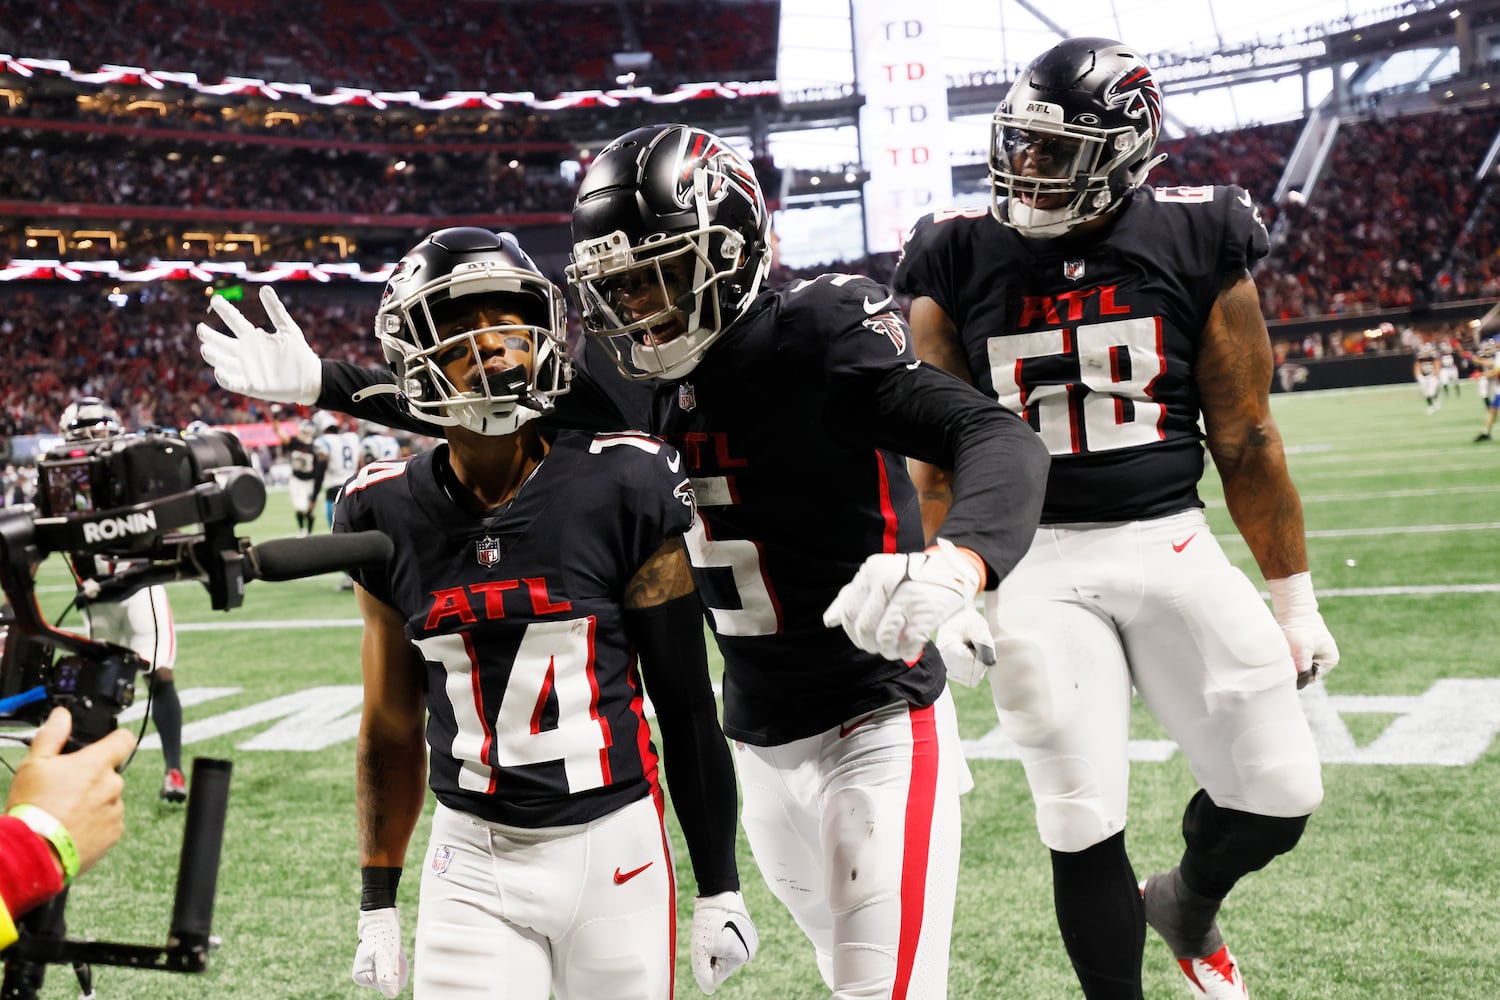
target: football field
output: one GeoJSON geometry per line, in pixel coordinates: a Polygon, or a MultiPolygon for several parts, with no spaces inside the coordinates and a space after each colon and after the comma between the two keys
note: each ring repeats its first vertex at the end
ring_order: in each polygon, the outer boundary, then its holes
{"type": "MultiPolygon", "coordinates": [[[[1499,995],[1500,825],[1492,798],[1500,779],[1500,443],[1472,444],[1484,416],[1471,384],[1429,417],[1414,385],[1275,397],[1275,406],[1306,512],[1312,575],[1343,660],[1330,679],[1303,694],[1324,761],[1325,800],[1297,850],[1241,883],[1219,919],[1255,998],[1468,998],[1490,1000],[1499,995]]],[[[353,776],[359,706],[358,617],[353,598],[326,576],[288,583],[253,583],[240,610],[214,613],[197,583],[170,587],[179,629],[177,683],[184,702],[186,755],[232,759],[234,773],[213,925],[222,942],[202,976],[97,967],[98,998],[227,999],[377,997],[350,982],[359,891],[353,776]]],[[[954,690],[976,788],[964,799],[963,855],[950,972],[951,998],[1065,998],[1079,995],[1053,920],[1048,855],[1036,838],[1025,777],[996,725],[987,690],[954,690]]],[[[184,810],[158,801],[161,754],[150,729],[127,771],[127,836],[70,894],[69,936],[156,945],[166,941],[184,810]]],[[[1130,850],[1140,876],[1175,864],[1181,812],[1195,785],[1181,756],[1150,717],[1138,710],[1133,724],[1130,850]]],[[[741,837],[744,894],[762,937],[759,957],[714,995],[728,1000],[826,997],[806,941],[762,883],[741,837]]],[[[693,890],[685,852],[674,826],[680,877],[678,998],[699,997],[686,959],[693,890]]],[[[1264,586],[1225,510],[1213,471],[1203,484],[1210,522],[1232,558],[1264,586]]],[[[1166,947],[1152,935],[1146,950],[1146,996],[1187,996],[1166,947]]],[[[401,900],[409,951],[427,822],[425,815],[410,849],[401,900]]],[[[272,494],[263,519],[240,530],[256,541],[292,534],[294,523],[284,494],[272,494]]],[[[60,559],[52,558],[38,576],[43,603],[55,616],[72,592],[60,559]]],[[[53,966],[42,995],[59,1000],[78,996],[71,969],[53,966]]],[[[140,727],[139,706],[122,716],[122,726],[140,727]]]]}

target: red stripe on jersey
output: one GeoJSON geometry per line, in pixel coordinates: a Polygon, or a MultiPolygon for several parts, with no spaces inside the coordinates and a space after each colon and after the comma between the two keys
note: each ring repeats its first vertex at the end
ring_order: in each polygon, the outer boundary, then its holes
{"type": "Polygon", "coordinates": [[[607,718],[600,714],[598,706],[600,689],[596,671],[597,662],[596,653],[596,640],[597,618],[591,615],[588,619],[588,635],[587,640],[588,654],[586,674],[590,688],[590,717],[598,723],[601,732],[602,742],[599,752],[602,780],[605,787],[613,783],[609,759],[609,750],[613,744],[612,733],[607,718]]]}
{"type": "Polygon", "coordinates": [[[547,702],[555,683],[555,657],[550,657],[549,662],[529,724],[529,732],[533,735],[539,735],[541,718],[547,702]]]}
{"type": "Polygon", "coordinates": [[[492,726],[484,706],[478,663],[471,634],[465,630],[461,635],[470,667],[471,690],[475,709],[475,716],[484,734],[479,756],[489,769],[489,779],[486,794],[495,794],[498,774],[492,762],[494,735],[492,726]]]}
{"type": "MultiPolygon", "coordinates": [[[[1166,360],[1164,354],[1162,324],[1161,316],[1155,316],[1155,346],[1158,363],[1158,373],[1144,389],[1145,395],[1154,400],[1155,396],[1154,389],[1157,381],[1166,370],[1166,360]]],[[[1167,412],[1167,405],[1160,405],[1156,427],[1158,439],[1165,439],[1164,425],[1167,412]]]]}
{"type": "Polygon", "coordinates": [[[931,831],[939,770],[939,747],[934,706],[908,711],[912,727],[911,774],[906,806],[903,865],[900,893],[901,905],[901,922],[897,951],[897,969],[890,1000],[903,1000],[907,996],[922,931],[931,831]]]}
{"type": "Polygon", "coordinates": [[[897,549],[897,520],[890,494],[889,474],[886,467],[884,454],[876,451],[879,494],[879,507],[884,523],[882,546],[882,553],[895,553],[897,549]]]}

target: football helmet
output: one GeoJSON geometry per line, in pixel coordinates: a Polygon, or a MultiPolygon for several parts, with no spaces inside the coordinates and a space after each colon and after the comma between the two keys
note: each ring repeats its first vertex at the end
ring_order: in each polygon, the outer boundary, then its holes
{"type": "Polygon", "coordinates": [[[583,177],[572,216],[573,255],[566,274],[578,298],[585,330],[609,346],[621,371],[632,379],[684,377],[698,364],[706,350],[750,306],[770,270],[769,212],[751,164],[722,139],[706,131],[682,124],[657,124],[630,131],[603,148],[583,177]]]}
{"type": "Polygon", "coordinates": [[[311,419],[304,419],[299,422],[296,434],[298,440],[305,444],[312,444],[316,439],[318,435],[318,431],[316,426],[311,419]]]}
{"type": "Polygon", "coordinates": [[[1167,156],[1153,155],[1162,121],[1161,92],[1148,65],[1130,46],[1104,38],[1072,38],[1059,43],[1026,66],[992,116],[989,166],[992,185],[992,212],[997,220],[1029,237],[1053,238],[1110,212],[1144,182],[1150,170],[1167,156]]]}
{"type": "Polygon", "coordinates": [[[74,442],[111,437],[123,433],[123,426],[116,410],[97,396],[85,396],[67,406],[60,417],[60,431],[65,441],[74,442]]]}
{"type": "Polygon", "coordinates": [[[387,282],[374,327],[406,409],[415,417],[440,426],[459,425],[482,435],[505,435],[552,408],[555,397],[567,392],[573,375],[566,345],[565,306],[561,292],[543,274],[511,234],[459,226],[432,233],[403,257],[387,282]],[[527,335],[533,356],[529,370],[519,367],[482,377],[467,385],[454,384],[443,368],[454,361],[453,350],[466,349],[481,372],[485,355],[479,338],[494,333],[527,335]],[[492,326],[441,333],[444,323],[466,308],[458,300],[479,295],[506,295],[505,306],[524,319],[521,325],[492,326]]]}

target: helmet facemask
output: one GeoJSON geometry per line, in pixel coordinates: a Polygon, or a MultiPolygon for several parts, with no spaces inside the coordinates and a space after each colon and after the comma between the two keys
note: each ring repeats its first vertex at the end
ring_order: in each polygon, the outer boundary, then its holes
{"type": "Polygon", "coordinates": [[[686,125],[656,125],[634,130],[606,147],[584,178],[574,212],[574,250],[567,277],[578,298],[585,330],[609,346],[622,373],[630,379],[683,378],[695,368],[708,348],[750,307],[769,272],[769,214],[751,165],[718,137],[686,125]]]}
{"type": "Polygon", "coordinates": [[[1147,174],[1166,154],[1150,157],[1155,138],[1148,132],[1129,126],[1108,129],[1061,122],[1060,108],[1029,102],[1026,114],[1010,113],[1004,103],[992,118],[990,169],[993,184],[992,211],[997,219],[1031,237],[1048,238],[1059,236],[1081,224],[1103,216],[1144,181],[1147,174]],[[1039,173],[1030,175],[1020,172],[1028,154],[1037,160],[1039,173]]]}
{"type": "MultiPolygon", "coordinates": [[[[478,434],[496,436],[511,434],[528,421],[551,410],[555,397],[567,393],[571,381],[562,300],[555,287],[542,277],[501,262],[479,261],[466,263],[406,295],[386,300],[376,317],[376,332],[412,415],[440,426],[461,426],[478,434]],[[512,368],[456,384],[447,371],[460,358],[469,358],[474,369],[483,372],[486,350],[481,342],[490,334],[503,339],[524,338],[529,348],[529,366],[512,368]],[[493,310],[515,313],[526,322],[445,331],[445,320],[475,303],[471,296],[490,298],[493,310]]],[[[522,346],[507,344],[507,351],[522,346]]]]}
{"type": "Polygon", "coordinates": [[[570,273],[588,332],[609,344],[623,373],[632,378],[675,378],[689,374],[709,347],[758,292],[765,268],[747,274],[742,235],[725,227],[711,225],[688,233],[658,236],[630,249],[623,232],[576,246],[570,273]],[[644,315],[636,313],[643,306],[652,310],[644,315]]]}

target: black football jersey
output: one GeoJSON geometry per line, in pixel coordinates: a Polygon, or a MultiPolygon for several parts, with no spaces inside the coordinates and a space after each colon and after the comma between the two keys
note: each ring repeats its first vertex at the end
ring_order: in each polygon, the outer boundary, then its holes
{"type": "Polygon", "coordinates": [[[769,746],[812,735],[896,699],[926,706],[941,692],[945,676],[933,646],[912,666],[860,652],[840,628],[825,627],[821,614],[871,553],[921,550],[923,541],[918,503],[902,456],[867,445],[826,405],[844,385],[856,396],[882,372],[913,363],[908,328],[897,312],[889,289],[864,277],[829,275],[765,293],[682,380],[657,384],[652,428],[677,446],[693,482],[702,525],[688,536],[689,555],[696,583],[725,662],[725,731],[733,738],[769,746]]]}
{"type": "Polygon", "coordinates": [[[295,478],[311,481],[321,479],[326,468],[326,461],[314,444],[297,439],[293,439],[285,445],[286,456],[290,466],[291,475],[295,478]]]}
{"type": "MultiPolygon", "coordinates": [[[[735,739],[767,747],[801,739],[897,700],[923,707],[936,699],[946,682],[940,655],[931,643],[913,665],[858,651],[841,628],[824,627],[821,615],[870,554],[919,551],[924,547],[920,512],[903,454],[946,467],[961,463],[966,473],[943,529],[944,538],[978,552],[992,570],[991,586],[1020,560],[1035,531],[1036,476],[1028,478],[1032,434],[973,388],[914,359],[908,327],[889,288],[862,276],[826,275],[762,293],[683,380],[648,383],[579,379],[546,422],[549,430],[607,417],[638,422],[675,445],[699,499],[700,526],[687,536],[694,578],[724,662],[724,731],[735,739]]],[[[398,427],[412,421],[386,394],[354,402],[351,395],[390,374],[325,360],[319,404],[398,427]]]]}
{"type": "Polygon", "coordinates": [[[1199,396],[1193,372],[1202,334],[1224,277],[1251,267],[1268,252],[1268,236],[1248,193],[1236,186],[1137,189],[1108,233],[1050,240],[1028,240],[980,210],[957,210],[926,216],[913,227],[897,269],[895,287],[909,295],[931,297],[955,323],[977,385],[1024,418],[1041,436],[1052,456],[1043,523],[1118,521],[1152,517],[1200,505],[1196,487],[1204,468],[1199,396]]]}
{"type": "Polygon", "coordinates": [[[483,516],[468,512],[447,496],[435,463],[446,461],[447,446],[404,461],[369,463],[350,480],[336,509],[334,531],[385,530],[397,548],[387,566],[355,575],[363,588],[404,615],[407,633],[425,667],[431,787],[439,800],[456,809],[500,823],[530,828],[591,822],[654,789],[657,761],[642,708],[642,688],[622,618],[626,584],[668,538],[685,533],[694,518],[690,487],[675,449],[641,433],[559,432],[548,454],[511,502],[483,516]]]}

